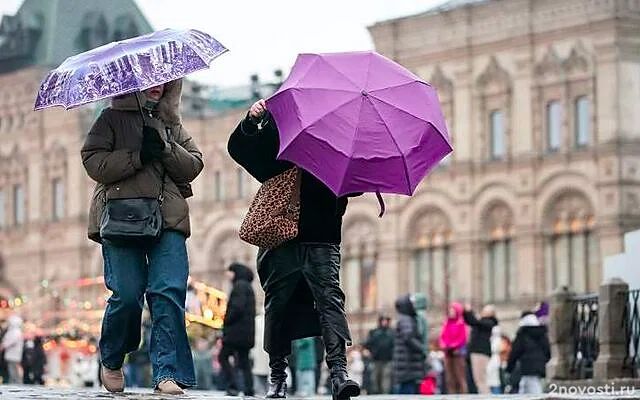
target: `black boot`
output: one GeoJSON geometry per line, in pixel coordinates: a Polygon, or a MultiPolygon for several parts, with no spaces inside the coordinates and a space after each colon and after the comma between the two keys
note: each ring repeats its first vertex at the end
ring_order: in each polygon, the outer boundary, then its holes
{"type": "Polygon", "coordinates": [[[351,397],[356,397],[360,395],[360,385],[348,377],[347,370],[346,345],[345,340],[339,336],[329,327],[323,327],[323,338],[327,354],[326,357],[327,364],[330,370],[330,378],[333,400],[350,400],[351,397]]]}
{"type": "Polygon", "coordinates": [[[270,359],[269,365],[271,370],[270,375],[270,384],[265,398],[270,399],[282,399],[286,398],[287,385],[286,380],[287,376],[286,371],[288,364],[286,357],[270,359]]]}

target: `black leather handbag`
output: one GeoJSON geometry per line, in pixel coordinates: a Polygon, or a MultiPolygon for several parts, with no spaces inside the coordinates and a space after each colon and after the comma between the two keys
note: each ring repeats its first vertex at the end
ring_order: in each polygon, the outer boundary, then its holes
{"type": "Polygon", "coordinates": [[[135,198],[113,199],[107,200],[101,217],[100,234],[102,240],[117,247],[144,247],[152,245],[158,241],[163,231],[163,219],[161,211],[161,206],[163,199],[165,180],[165,172],[162,176],[162,188],[158,198],[135,198]]]}

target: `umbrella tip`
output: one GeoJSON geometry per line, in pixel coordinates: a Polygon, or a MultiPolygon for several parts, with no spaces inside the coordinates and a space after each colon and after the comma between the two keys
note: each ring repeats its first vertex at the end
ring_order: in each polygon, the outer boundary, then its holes
{"type": "Polygon", "coordinates": [[[368,92],[364,89],[362,89],[361,92],[362,96],[366,97],[368,96],[368,92]]]}

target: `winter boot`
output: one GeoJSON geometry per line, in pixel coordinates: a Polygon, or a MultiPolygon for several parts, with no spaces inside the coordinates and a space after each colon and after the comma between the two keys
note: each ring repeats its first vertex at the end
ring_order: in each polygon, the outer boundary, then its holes
{"type": "Polygon", "coordinates": [[[271,370],[269,387],[265,398],[270,399],[282,399],[286,398],[287,385],[286,383],[287,375],[286,371],[288,364],[286,357],[277,357],[279,358],[270,359],[269,365],[271,370]]]}
{"type": "Polygon", "coordinates": [[[360,385],[348,377],[347,369],[346,346],[345,340],[339,336],[329,327],[323,327],[323,338],[326,350],[326,361],[330,371],[330,378],[333,400],[349,400],[360,395],[360,385]]]}

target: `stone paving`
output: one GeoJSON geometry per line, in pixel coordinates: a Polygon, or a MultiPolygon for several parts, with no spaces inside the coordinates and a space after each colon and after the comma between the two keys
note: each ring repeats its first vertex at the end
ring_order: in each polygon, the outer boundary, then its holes
{"type": "MultiPolygon", "coordinates": [[[[41,399],[64,400],[105,400],[109,399],[130,400],[190,399],[199,400],[230,400],[242,398],[225,397],[223,393],[215,392],[189,391],[185,396],[163,396],[155,394],[148,390],[141,390],[120,394],[110,394],[103,390],[91,389],[77,389],[49,388],[30,386],[18,386],[0,385],[0,399],[5,400],[41,399]]],[[[553,400],[594,399],[601,400],[640,399],[640,391],[636,391],[633,395],[610,395],[590,396],[586,395],[564,396],[547,394],[542,396],[512,395],[491,396],[469,395],[431,396],[427,398],[435,400],[450,400],[454,399],[477,400],[500,399],[525,400],[553,400]]],[[[408,396],[384,395],[382,396],[365,396],[358,399],[375,400],[392,400],[396,399],[407,400],[414,400],[425,399],[425,396],[408,396]]],[[[331,397],[313,397],[304,400],[327,400],[331,397]]],[[[297,398],[289,397],[293,400],[297,398]]]]}

